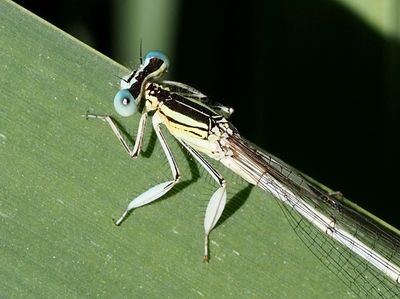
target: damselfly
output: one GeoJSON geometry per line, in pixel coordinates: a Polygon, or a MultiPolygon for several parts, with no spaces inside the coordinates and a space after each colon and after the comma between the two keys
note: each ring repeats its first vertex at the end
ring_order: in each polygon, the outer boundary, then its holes
{"type": "Polygon", "coordinates": [[[153,202],[168,192],[181,179],[177,164],[160,127],[162,123],[179,142],[207,171],[219,186],[210,199],[205,213],[204,226],[204,261],[209,261],[209,234],[217,223],[225,207],[227,185],[225,179],[201,154],[220,162],[250,183],[274,195],[294,230],[314,254],[358,293],[364,296],[381,297],[400,297],[400,238],[396,231],[379,223],[362,211],[356,208],[337,194],[327,191],[316,182],[272,155],[258,149],[240,136],[235,127],[227,120],[234,110],[212,101],[202,93],[192,87],[178,82],[157,80],[168,70],[169,62],[164,53],[153,51],[146,55],[139,68],[121,79],[121,89],[114,98],[115,109],[121,115],[127,117],[139,110],[141,114],[135,144],[131,149],[113,118],[108,115],[87,114],[88,118],[100,119],[107,122],[125,149],[132,158],[137,157],[141,150],[148,112],[153,112],[152,124],[172,172],[172,179],[154,186],[131,201],[116,223],[119,226],[131,210],[153,202]]]}

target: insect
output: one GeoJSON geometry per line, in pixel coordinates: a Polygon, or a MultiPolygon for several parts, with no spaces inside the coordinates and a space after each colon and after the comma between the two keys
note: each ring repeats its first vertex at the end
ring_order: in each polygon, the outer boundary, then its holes
{"type": "Polygon", "coordinates": [[[180,179],[180,173],[173,154],[168,145],[160,126],[164,125],[179,142],[200,164],[218,184],[217,190],[212,194],[205,212],[204,225],[204,261],[209,261],[209,236],[219,219],[225,207],[227,196],[227,183],[224,178],[208,161],[203,155],[218,161],[248,182],[272,194],[280,204],[285,215],[294,230],[310,250],[357,293],[363,296],[388,298],[400,296],[400,237],[396,232],[379,223],[341,197],[339,193],[333,193],[320,186],[318,183],[274,156],[258,149],[240,135],[236,128],[228,120],[234,109],[213,101],[197,90],[179,82],[158,80],[169,68],[169,59],[160,51],[151,51],[145,57],[138,69],[121,79],[121,87],[114,99],[114,107],[121,116],[128,117],[137,112],[141,113],[135,145],[131,149],[113,118],[108,115],[86,114],[87,118],[104,120],[108,124],[130,157],[134,158],[138,156],[141,150],[148,113],[153,112],[152,125],[168,161],[172,176],[171,180],[156,185],[132,200],[115,224],[120,225],[132,210],[157,200],[173,188],[180,179]]]}

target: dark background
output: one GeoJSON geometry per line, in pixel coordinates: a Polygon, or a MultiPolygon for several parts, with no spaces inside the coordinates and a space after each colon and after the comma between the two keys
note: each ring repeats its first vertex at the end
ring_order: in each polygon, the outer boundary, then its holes
{"type": "MultiPolygon", "coordinates": [[[[400,56],[398,40],[384,36],[353,12],[335,1],[308,0],[298,1],[283,0],[234,2],[233,1],[180,1],[174,53],[170,57],[173,68],[173,80],[187,83],[225,104],[236,108],[231,120],[245,137],[334,190],[340,191],[348,198],[396,227],[400,227],[397,181],[400,158],[399,132],[400,56]]],[[[113,13],[114,1],[27,1],[19,0],[20,4],[56,26],[69,32],[111,58],[123,63],[113,50],[112,34],[116,29],[113,13]],[[79,31],[73,26],[80,23],[79,31]]],[[[133,38],[147,40],[142,35],[133,38]]],[[[154,26],[149,17],[148,26],[154,26]]],[[[135,56],[131,61],[138,61],[135,56]]]]}

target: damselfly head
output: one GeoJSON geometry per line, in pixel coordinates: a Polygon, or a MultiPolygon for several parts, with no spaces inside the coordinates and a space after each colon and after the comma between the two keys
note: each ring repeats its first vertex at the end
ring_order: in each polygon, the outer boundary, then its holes
{"type": "Polygon", "coordinates": [[[157,78],[164,74],[168,70],[169,64],[169,60],[165,54],[159,51],[150,51],[145,56],[142,65],[136,70],[129,75],[121,79],[121,90],[114,96],[114,107],[118,114],[125,117],[131,116],[138,110],[137,106],[140,105],[144,90],[146,85],[149,81],[157,78]]]}
{"type": "Polygon", "coordinates": [[[132,115],[137,111],[137,107],[135,101],[135,100],[131,93],[128,89],[122,89],[115,95],[114,100],[114,105],[116,112],[122,116],[127,117],[132,115]]]}

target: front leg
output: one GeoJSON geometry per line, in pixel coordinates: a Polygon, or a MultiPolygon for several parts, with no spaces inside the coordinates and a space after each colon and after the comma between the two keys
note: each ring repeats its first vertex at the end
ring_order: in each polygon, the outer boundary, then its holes
{"type": "Polygon", "coordinates": [[[160,121],[158,118],[157,114],[155,114],[152,119],[153,127],[155,131],[159,141],[166,156],[173,176],[173,179],[169,181],[161,183],[151,188],[134,199],[130,202],[128,206],[125,210],[122,215],[115,223],[116,225],[120,225],[127,216],[130,211],[136,208],[143,206],[152,202],[158,199],[169,191],[178,182],[180,178],[180,174],[175,160],[162,132],[160,126],[160,121]]]}
{"type": "Polygon", "coordinates": [[[90,118],[103,120],[109,124],[112,130],[120,142],[131,158],[136,158],[139,154],[143,143],[143,139],[145,130],[145,126],[147,118],[147,113],[142,113],[139,123],[136,140],[133,149],[130,149],[128,144],[124,138],[115,122],[115,121],[112,117],[108,115],[104,115],[86,114],[86,118],[88,119],[90,118]]]}

